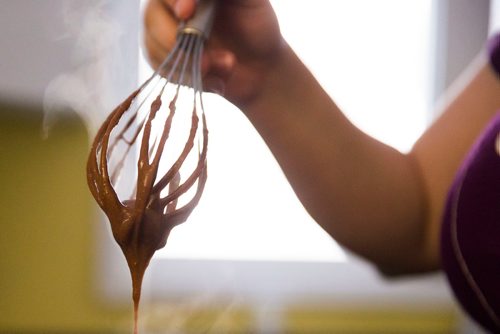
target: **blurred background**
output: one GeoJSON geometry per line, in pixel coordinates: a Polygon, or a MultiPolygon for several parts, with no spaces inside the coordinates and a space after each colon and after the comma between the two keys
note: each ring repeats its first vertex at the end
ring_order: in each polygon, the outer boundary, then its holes
{"type": "MultiPolygon", "coordinates": [[[[132,324],[131,289],[127,266],[110,233],[107,222],[95,205],[86,186],[85,165],[90,141],[103,118],[151,72],[141,55],[141,0],[89,0],[0,0],[0,303],[0,333],[130,333],[132,324]]],[[[342,249],[315,224],[300,205],[262,141],[241,114],[219,96],[206,95],[206,105],[211,133],[210,176],[204,197],[188,222],[174,230],[165,249],[155,257],[146,275],[141,311],[142,333],[482,333],[460,313],[441,274],[393,281],[384,280],[365,262],[342,249]]],[[[278,15],[285,38],[354,123],[372,135],[404,152],[411,148],[414,141],[436,115],[431,111],[444,91],[482,48],[486,39],[500,24],[500,0],[392,0],[310,1],[276,0],[272,2],[278,15]]]]}

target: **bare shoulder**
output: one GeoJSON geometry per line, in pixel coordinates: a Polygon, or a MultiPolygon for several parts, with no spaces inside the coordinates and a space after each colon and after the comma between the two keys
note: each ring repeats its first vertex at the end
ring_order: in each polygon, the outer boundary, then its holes
{"type": "Polygon", "coordinates": [[[500,79],[489,63],[486,54],[480,53],[459,79],[445,95],[440,103],[438,111],[440,115],[418,141],[410,153],[416,161],[421,173],[423,186],[426,194],[427,208],[426,228],[427,242],[426,250],[431,258],[439,259],[439,233],[444,206],[449,188],[462,161],[479,135],[491,119],[500,108],[500,79]]]}

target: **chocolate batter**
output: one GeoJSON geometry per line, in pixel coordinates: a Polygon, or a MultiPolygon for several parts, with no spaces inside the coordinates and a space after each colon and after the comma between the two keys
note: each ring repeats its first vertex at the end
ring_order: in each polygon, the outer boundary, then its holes
{"type": "Polygon", "coordinates": [[[110,221],[113,235],[124,254],[131,272],[134,309],[134,333],[137,333],[138,310],[144,273],[155,251],[165,246],[169,234],[173,227],[185,221],[197,204],[202,194],[207,177],[206,159],[208,139],[208,133],[205,117],[202,112],[203,141],[201,150],[198,154],[198,162],[193,172],[181,184],[180,168],[193,147],[199,124],[198,113],[195,106],[192,112],[190,135],[180,155],[167,172],[163,175],[158,175],[159,164],[167,141],[175,112],[175,103],[178,96],[178,90],[167,109],[160,112],[169,112],[160,137],[153,141],[157,147],[154,156],[150,142],[152,123],[161,106],[161,92],[152,103],[148,114],[142,122],[137,121],[137,114],[133,114],[116,136],[112,136],[112,132],[116,127],[146,84],[133,93],[108,116],[95,137],[87,163],[87,180],[91,193],[110,221]],[[135,194],[131,199],[121,201],[114,188],[114,179],[121,171],[124,159],[122,159],[110,177],[108,162],[118,142],[127,145],[127,153],[134,144],[140,149],[137,164],[137,178],[135,194]],[[178,199],[196,184],[195,195],[183,207],[177,207],[178,199]],[[137,126],[131,139],[125,139],[125,132],[137,126]]]}

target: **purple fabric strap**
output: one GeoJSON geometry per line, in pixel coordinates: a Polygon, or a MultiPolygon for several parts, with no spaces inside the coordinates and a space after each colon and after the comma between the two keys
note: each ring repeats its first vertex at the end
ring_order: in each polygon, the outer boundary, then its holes
{"type": "MultiPolygon", "coordinates": [[[[455,179],[449,192],[443,220],[441,239],[441,251],[443,268],[446,273],[451,286],[457,299],[470,316],[485,328],[493,333],[500,333],[500,145],[500,109],[490,122],[464,161],[455,179]]],[[[488,51],[491,65],[500,78],[500,32],[488,41],[488,51]]]]}
{"type": "Polygon", "coordinates": [[[489,55],[490,62],[492,66],[500,78],[500,32],[498,32],[498,33],[489,39],[487,47],[489,55]]]}
{"type": "Polygon", "coordinates": [[[485,328],[494,333],[500,333],[500,207],[499,203],[500,195],[500,155],[497,150],[496,146],[500,130],[500,110],[471,150],[460,169],[450,190],[442,226],[441,243],[442,264],[455,295],[462,306],[475,320],[485,328]]]}

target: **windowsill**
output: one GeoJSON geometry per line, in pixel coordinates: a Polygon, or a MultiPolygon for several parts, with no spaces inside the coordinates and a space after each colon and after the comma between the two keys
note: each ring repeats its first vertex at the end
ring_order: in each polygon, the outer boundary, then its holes
{"type": "Polygon", "coordinates": [[[351,260],[347,262],[307,262],[277,261],[259,261],[158,259],[151,264],[149,284],[154,290],[155,298],[162,298],[182,297],[209,292],[215,296],[241,298],[248,302],[257,304],[266,303],[279,304],[312,303],[359,304],[365,306],[372,304],[389,306],[403,304],[409,307],[436,305],[444,306],[451,303],[450,295],[441,275],[432,275],[416,279],[409,279],[397,281],[388,281],[383,279],[368,265],[357,260],[351,260]]]}
{"type": "MultiPolygon", "coordinates": [[[[388,280],[384,279],[368,264],[356,258],[350,257],[345,262],[281,261],[263,261],[211,259],[153,259],[146,273],[143,285],[143,302],[154,301],[178,301],[189,300],[198,296],[204,296],[214,302],[232,300],[259,308],[263,305],[274,305],[281,308],[291,305],[302,305],[315,304],[365,308],[370,307],[401,307],[406,309],[453,308],[453,300],[444,278],[441,274],[426,275],[415,278],[388,280]]],[[[122,254],[116,245],[107,245],[108,250],[101,263],[99,286],[99,293],[109,302],[131,304],[131,286],[128,269],[122,254]]]]}

